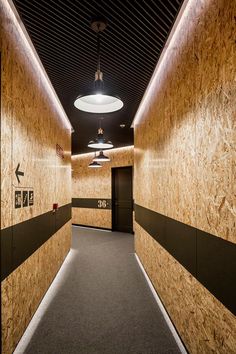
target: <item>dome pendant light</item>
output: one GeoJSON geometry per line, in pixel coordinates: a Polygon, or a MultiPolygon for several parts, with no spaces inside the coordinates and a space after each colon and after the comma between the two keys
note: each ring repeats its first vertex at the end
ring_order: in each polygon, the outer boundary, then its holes
{"type": "Polygon", "coordinates": [[[90,168],[100,168],[103,166],[101,164],[96,161],[95,160],[96,156],[96,152],[95,151],[95,156],[93,160],[88,166],[90,168]]]}
{"type": "Polygon", "coordinates": [[[99,128],[98,130],[98,134],[96,139],[91,141],[88,143],[88,147],[98,149],[104,149],[113,148],[113,145],[111,141],[106,140],[103,136],[103,132],[104,132],[102,128],[99,128]]]}
{"type": "Polygon", "coordinates": [[[102,167],[102,165],[95,161],[91,162],[88,166],[90,168],[98,168],[102,167]]]}
{"type": "Polygon", "coordinates": [[[100,33],[105,29],[107,25],[105,21],[100,19],[96,19],[91,23],[91,27],[97,34],[97,57],[98,55],[97,64],[97,70],[95,74],[94,88],[91,92],[80,95],[77,97],[73,105],[80,110],[87,112],[94,113],[110,113],[119,110],[123,107],[123,103],[121,99],[117,96],[112,94],[106,90],[104,90],[103,75],[100,69],[100,33]]]}
{"type": "Polygon", "coordinates": [[[94,158],[93,161],[100,162],[109,162],[110,160],[110,158],[108,156],[104,155],[103,151],[102,150],[98,153],[100,154],[94,158]]]}
{"type": "Polygon", "coordinates": [[[98,130],[97,138],[94,140],[89,141],[88,146],[88,147],[97,149],[101,150],[111,148],[113,148],[113,146],[112,142],[105,139],[103,135],[104,131],[101,126],[101,120],[103,119],[100,119],[100,126],[98,130]]]}

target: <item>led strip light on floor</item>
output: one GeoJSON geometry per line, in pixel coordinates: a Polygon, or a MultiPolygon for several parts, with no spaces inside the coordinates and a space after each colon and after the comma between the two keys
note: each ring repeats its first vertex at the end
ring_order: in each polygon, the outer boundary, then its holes
{"type": "MultiPolygon", "coordinates": [[[[79,251],[71,249],[54,279],[42,300],[38,308],[32,318],[26,330],[20,340],[13,354],[21,354],[25,352],[39,325],[41,321],[61,287],[64,285],[64,281],[68,267],[73,261],[75,257],[77,257],[79,251]]],[[[151,291],[164,318],[176,342],[181,354],[188,354],[178,334],[167,313],[151,282],[138,257],[136,253],[134,253],[136,259],[138,264],[142,271],[151,291]]],[[[102,229],[97,231],[103,231],[102,229]]]]}
{"type": "Polygon", "coordinates": [[[160,309],[167,324],[176,342],[181,353],[182,354],[188,354],[171,320],[156,291],[152,284],[137,254],[135,252],[135,256],[140,268],[141,268],[142,271],[150,289],[158,305],[159,309],[160,309]]]}
{"type": "Polygon", "coordinates": [[[77,255],[78,251],[71,249],[54,279],[38,307],[30,322],[13,353],[14,354],[23,354],[26,350],[34,334],[35,333],[40,322],[52,302],[58,291],[63,285],[65,276],[65,272],[67,271],[68,264],[70,264],[77,255]]]}

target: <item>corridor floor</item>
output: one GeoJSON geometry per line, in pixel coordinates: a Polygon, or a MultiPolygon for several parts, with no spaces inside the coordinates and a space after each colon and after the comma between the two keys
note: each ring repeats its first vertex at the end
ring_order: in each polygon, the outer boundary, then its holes
{"type": "Polygon", "coordinates": [[[14,353],[41,354],[91,354],[95,353],[108,354],[124,354],[128,353],[143,354],[176,354],[181,353],[160,311],[134,255],[134,244],[133,235],[124,233],[95,230],[77,227],[73,227],[72,248],[48,293],[54,293],[47,301],[48,294],[44,298],[26,333],[19,344],[14,353]]]}

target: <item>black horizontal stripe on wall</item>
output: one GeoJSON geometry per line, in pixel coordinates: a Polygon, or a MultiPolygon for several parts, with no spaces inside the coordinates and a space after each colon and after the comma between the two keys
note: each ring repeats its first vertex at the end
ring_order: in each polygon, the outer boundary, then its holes
{"type": "Polygon", "coordinates": [[[111,209],[111,199],[101,198],[72,198],[72,207],[83,208],[102,209],[111,209]]]}
{"type": "Polygon", "coordinates": [[[135,219],[137,223],[159,243],[202,284],[222,303],[234,314],[236,315],[236,248],[236,244],[230,242],[213,235],[200,230],[143,207],[139,205],[135,204],[135,219]]]}
{"type": "Polygon", "coordinates": [[[66,223],[71,219],[71,203],[58,208],[56,212],[50,211],[30,219],[1,230],[1,281],[4,279],[21,264],[39,248],[44,243],[52,236],[66,223]]]}
{"type": "Polygon", "coordinates": [[[206,233],[200,230],[197,230],[197,279],[219,300],[232,312],[236,315],[236,245],[219,237],[206,233]]]}
{"type": "Polygon", "coordinates": [[[65,224],[70,220],[72,215],[71,214],[71,203],[64,205],[58,208],[58,210],[54,213],[55,217],[55,232],[59,230],[65,224]]]}
{"type": "Polygon", "coordinates": [[[1,231],[1,281],[8,275],[11,273],[12,269],[12,255],[13,247],[12,249],[13,239],[12,241],[13,236],[12,227],[9,227],[2,230],[1,231]]]}
{"type": "Polygon", "coordinates": [[[135,204],[135,220],[154,238],[188,270],[192,275],[196,276],[196,230],[190,226],[180,223],[173,219],[167,217],[163,215],[135,204]]]}

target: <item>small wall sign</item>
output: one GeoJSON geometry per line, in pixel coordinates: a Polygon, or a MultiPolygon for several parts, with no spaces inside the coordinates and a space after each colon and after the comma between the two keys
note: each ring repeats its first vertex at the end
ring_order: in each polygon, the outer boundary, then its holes
{"type": "Polygon", "coordinates": [[[104,209],[108,207],[108,202],[105,200],[98,200],[98,208],[103,208],[101,209],[105,208],[104,209]]]}
{"type": "Polygon", "coordinates": [[[31,191],[29,191],[29,206],[32,206],[34,203],[34,193],[31,189],[31,191]]]}
{"type": "Polygon", "coordinates": [[[25,191],[24,189],[23,194],[23,207],[27,207],[28,205],[28,191],[25,191]]]}
{"type": "Polygon", "coordinates": [[[56,153],[61,159],[65,159],[63,158],[65,157],[63,148],[58,144],[56,144],[56,153]]]}
{"type": "Polygon", "coordinates": [[[22,191],[15,191],[15,208],[21,208],[22,204],[22,191]]]}
{"type": "Polygon", "coordinates": [[[24,208],[29,206],[33,206],[34,204],[34,191],[32,190],[27,190],[23,189],[25,190],[16,190],[15,193],[15,201],[14,199],[15,204],[15,208],[20,208],[24,207],[24,208]]]}
{"type": "Polygon", "coordinates": [[[20,164],[19,162],[16,168],[15,173],[18,183],[20,183],[20,179],[19,176],[24,176],[24,172],[22,171],[20,171],[20,164]]]}

